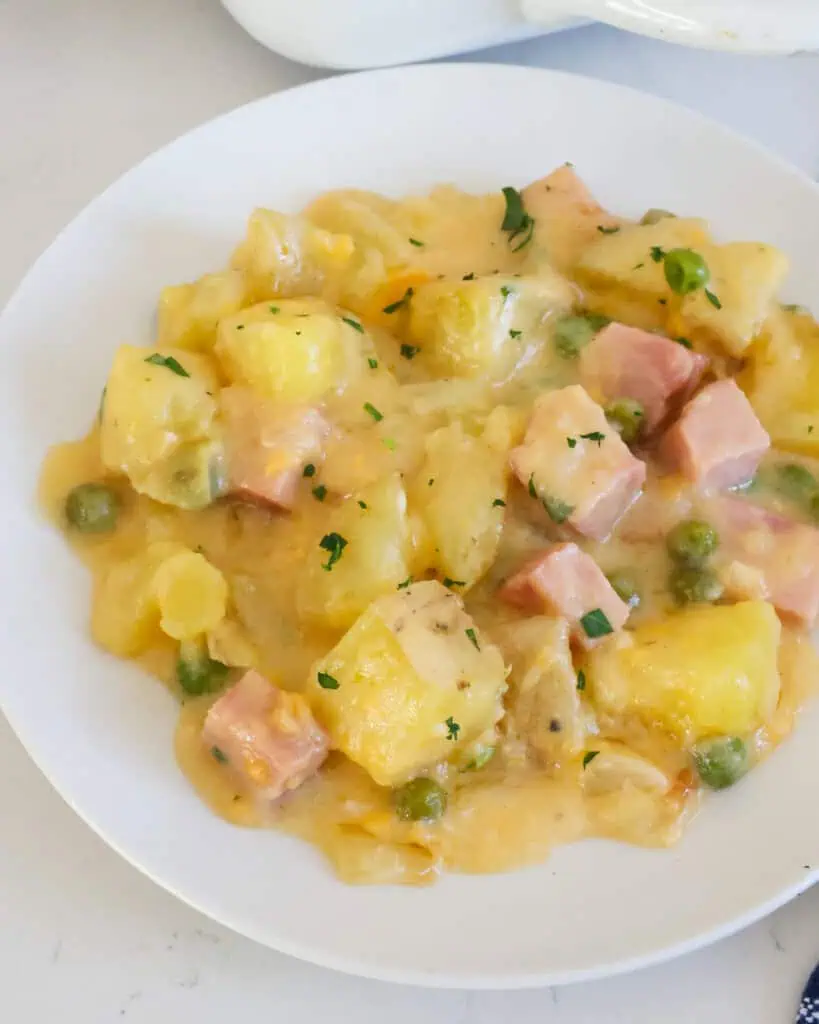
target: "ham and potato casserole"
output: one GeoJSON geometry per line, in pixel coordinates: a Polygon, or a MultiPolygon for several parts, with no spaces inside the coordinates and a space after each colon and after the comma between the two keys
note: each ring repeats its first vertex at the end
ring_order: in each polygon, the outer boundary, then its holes
{"type": "Polygon", "coordinates": [[[759,242],[717,242],[702,220],[652,209],[635,221],[603,210],[568,163],[528,187],[475,196],[447,187],[398,201],[352,189],[322,195],[298,217],[257,209],[227,268],[161,292],[154,344],[118,348],[89,436],[51,449],[42,474],[42,499],[94,576],[91,630],[101,648],[144,665],[179,697],[176,759],[203,800],[230,823],[280,827],[318,845],[347,882],[428,884],[443,870],[491,873],[541,861],[554,845],[593,835],[661,847],[677,841],[702,792],[735,784],[787,735],[819,675],[809,634],[819,611],[819,327],[807,313],[776,300],[788,267],[784,254],[759,242]]]}

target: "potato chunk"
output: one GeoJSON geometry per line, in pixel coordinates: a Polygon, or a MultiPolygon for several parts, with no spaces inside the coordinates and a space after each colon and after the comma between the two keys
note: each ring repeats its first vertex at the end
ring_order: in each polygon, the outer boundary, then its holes
{"type": "Polygon", "coordinates": [[[165,287],[161,292],[158,309],[158,345],[205,351],[213,347],[219,321],[238,312],[247,303],[247,293],[244,278],[240,272],[236,270],[213,274],[207,274],[191,283],[165,287]]]}
{"type": "Polygon", "coordinates": [[[346,628],[379,596],[392,591],[410,575],[406,559],[409,546],[409,530],[406,512],[406,496],[399,475],[394,475],[381,480],[348,499],[329,516],[323,526],[323,533],[306,553],[297,599],[299,614],[317,623],[334,628],[346,628]],[[335,559],[332,544],[340,554],[335,559]]]}
{"type": "Polygon", "coordinates": [[[307,686],[315,712],[330,733],[332,744],[364,768],[379,785],[398,785],[426,767],[444,759],[493,727],[500,717],[505,675],[503,660],[497,648],[478,635],[458,596],[435,581],[420,582],[375,601],[329,654],[315,665],[307,686]]]}
{"type": "Polygon", "coordinates": [[[465,434],[459,423],[433,432],[427,439],[426,456],[413,489],[414,507],[418,510],[428,533],[431,551],[431,565],[442,575],[459,581],[468,588],[484,575],[494,560],[502,531],[506,493],[506,454],[492,449],[482,440],[465,434]]]}
{"type": "Polygon", "coordinates": [[[587,671],[592,699],[602,712],[616,716],[635,714],[649,726],[661,726],[687,745],[713,735],[746,735],[764,724],[774,712],[779,695],[778,648],[781,627],[772,605],[756,600],[729,606],[704,606],[683,610],[604,643],[590,654],[587,671]]]}
{"type": "Polygon", "coordinates": [[[293,299],[255,305],[220,323],[215,351],[232,383],[248,385],[264,397],[294,402],[310,402],[347,384],[361,360],[360,350],[361,332],[335,313],[333,308],[319,300],[297,300],[293,299]]]}
{"type": "Polygon", "coordinates": [[[543,324],[549,314],[567,310],[572,305],[573,291],[571,284],[547,267],[537,278],[490,276],[467,281],[435,281],[418,287],[410,303],[408,335],[419,347],[418,361],[433,375],[439,376],[504,378],[510,374],[527,352],[527,346],[536,344],[543,324]]]}
{"type": "Polygon", "coordinates": [[[175,349],[158,353],[151,349],[125,345],[117,350],[107,384],[100,433],[101,458],[107,467],[128,477],[135,489],[159,501],[185,508],[202,508],[222,491],[221,444],[215,418],[218,383],[214,367],[206,356],[175,349]]]}

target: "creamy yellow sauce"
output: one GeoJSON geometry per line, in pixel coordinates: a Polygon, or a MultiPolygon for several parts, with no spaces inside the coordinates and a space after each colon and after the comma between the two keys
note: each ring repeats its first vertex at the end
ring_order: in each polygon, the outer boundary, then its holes
{"type": "MultiPolygon", "coordinates": [[[[384,269],[346,282],[329,272],[311,294],[343,300],[367,331],[368,351],[378,369],[359,373],[339,392],[328,391],[319,404],[334,427],[316,477],[303,480],[292,512],[229,498],[188,512],[141,493],[102,460],[98,423],[82,441],[56,445],[47,455],[41,481],[41,502],[93,574],[97,589],[91,629],[105,646],[133,610],[104,604],[104,582],[112,569],[156,542],[171,542],[200,553],[224,576],[230,590],[226,616],[206,637],[213,656],[237,669],[253,666],[279,687],[302,691],[314,664],[336,644],[343,630],[322,625],[300,614],[303,567],[331,512],[348,496],[395,472],[407,483],[417,474],[428,435],[457,420],[470,432],[496,433],[500,447],[519,443],[534,399],[542,391],[578,382],[577,362],[560,357],[551,341],[553,317],[546,316],[522,339],[514,367],[502,378],[434,379],[422,359],[401,358],[408,328],[404,310],[385,316],[383,307],[400,299],[413,282],[536,273],[547,257],[532,246],[516,253],[501,225],[505,204],[500,194],[475,198],[449,188],[398,203],[361,193],[330,193],[306,211],[313,224],[383,255],[384,269]],[[123,502],[115,531],[89,537],[66,526],[63,509],[67,492],[80,483],[111,480],[123,502]],[[384,416],[376,425],[360,411],[367,402],[384,416]],[[318,501],[312,489],[320,483],[328,492],[318,501]]],[[[175,752],[181,769],[213,812],[239,826],[283,828],[321,847],[344,881],[430,883],[440,871],[493,872],[541,862],[555,845],[601,835],[650,847],[675,843],[701,794],[686,743],[634,715],[605,716],[586,691],[578,693],[587,751],[630,750],[672,781],[664,791],[642,786],[626,775],[608,780],[580,756],[550,760],[534,752],[522,704],[516,704],[514,671],[493,759],[481,771],[464,771],[465,753],[427,768],[449,791],[449,808],[439,824],[398,821],[391,789],[377,785],[363,768],[334,751],[319,773],[275,806],[260,806],[200,739],[204,717],[218,694],[186,698],[175,679],[178,642],[152,623],[147,641],[130,654],[181,697],[175,752]]],[[[627,567],[638,583],[642,601],[629,620],[629,629],[673,613],[664,538],[671,524],[703,507],[699,496],[679,479],[663,476],[648,449],[649,476],[643,496],[605,543],[581,542],[605,572],[627,567]]],[[[504,646],[504,629],[526,617],[498,601],[497,585],[550,539],[522,486],[510,481],[498,548],[484,577],[464,595],[466,609],[484,636],[504,646]]],[[[815,656],[806,637],[788,626],[779,649],[780,691],[775,713],[748,739],[758,759],[787,736],[817,680],[815,656]]],[[[651,329],[678,333],[679,307],[568,273],[578,306],[651,329]]],[[[429,575],[429,546],[410,493],[408,562],[414,573],[429,575]]],[[[279,298],[287,290],[261,294],[256,283],[252,300],[279,298]]],[[[560,250],[547,256],[564,270],[560,250]]],[[[762,494],[759,500],[777,506],[777,498],[762,494]]],[[[575,670],[586,663],[575,651],[575,670]]]]}

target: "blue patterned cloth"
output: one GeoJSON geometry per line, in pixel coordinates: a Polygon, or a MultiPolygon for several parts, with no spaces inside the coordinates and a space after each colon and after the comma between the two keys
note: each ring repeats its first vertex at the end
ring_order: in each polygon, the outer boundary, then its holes
{"type": "Polygon", "coordinates": [[[819,966],[816,966],[805,987],[799,1007],[796,1024],[819,1024],[819,966]]]}

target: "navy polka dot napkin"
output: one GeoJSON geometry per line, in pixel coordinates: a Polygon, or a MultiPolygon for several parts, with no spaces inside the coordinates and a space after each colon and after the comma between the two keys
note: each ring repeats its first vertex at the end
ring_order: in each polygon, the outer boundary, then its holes
{"type": "Polygon", "coordinates": [[[819,966],[817,966],[809,978],[804,990],[796,1019],[796,1024],[819,1024],[819,966]]]}

